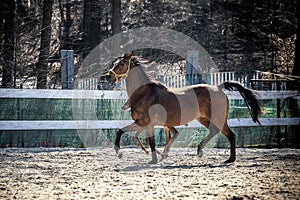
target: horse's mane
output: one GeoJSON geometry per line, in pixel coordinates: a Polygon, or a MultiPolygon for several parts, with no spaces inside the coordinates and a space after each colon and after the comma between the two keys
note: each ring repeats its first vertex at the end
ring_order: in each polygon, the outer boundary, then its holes
{"type": "Polygon", "coordinates": [[[151,64],[150,61],[138,56],[132,56],[131,59],[133,63],[137,66],[142,66],[147,67],[149,66],[145,66],[151,64]]]}
{"type": "Polygon", "coordinates": [[[150,61],[138,56],[132,56],[131,59],[134,65],[143,69],[148,76],[153,79],[153,78],[147,69],[155,63],[156,62],[150,62],[150,61]]]}
{"type": "Polygon", "coordinates": [[[163,88],[167,90],[169,89],[171,89],[166,86],[166,85],[161,82],[157,80],[155,80],[155,79],[151,74],[151,73],[147,71],[147,67],[148,68],[156,62],[150,62],[150,61],[138,56],[132,56],[131,59],[135,66],[143,69],[144,71],[150,79],[152,83],[158,86],[159,87],[163,88]]]}

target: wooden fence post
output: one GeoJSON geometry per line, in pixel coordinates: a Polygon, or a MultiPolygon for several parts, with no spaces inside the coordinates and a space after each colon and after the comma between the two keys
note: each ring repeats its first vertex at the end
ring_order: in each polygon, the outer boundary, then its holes
{"type": "Polygon", "coordinates": [[[199,51],[197,51],[189,50],[187,53],[187,62],[186,71],[187,77],[186,77],[190,85],[191,85],[195,84],[199,82],[199,80],[197,80],[200,73],[198,68],[199,62],[199,51]]]}
{"type": "Polygon", "coordinates": [[[73,88],[74,80],[74,54],[73,50],[62,50],[61,53],[61,77],[62,89],[71,89],[73,88]]]}
{"type": "MultiPolygon", "coordinates": [[[[277,118],[280,118],[281,112],[281,103],[280,99],[276,99],[276,109],[277,107],[276,112],[277,112],[276,114],[277,118]]],[[[278,147],[281,147],[281,126],[279,125],[277,125],[277,143],[278,147]]],[[[279,83],[280,82],[277,82],[275,83],[278,91],[280,90],[279,83]]]]}

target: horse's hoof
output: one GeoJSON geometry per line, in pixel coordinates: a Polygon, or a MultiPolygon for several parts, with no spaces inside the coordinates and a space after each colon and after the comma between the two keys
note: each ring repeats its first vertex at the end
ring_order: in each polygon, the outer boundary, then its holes
{"type": "Polygon", "coordinates": [[[152,151],[151,154],[152,152],[152,160],[147,164],[157,164],[157,156],[156,151],[152,151]]]}
{"type": "Polygon", "coordinates": [[[235,158],[230,158],[227,160],[223,162],[225,163],[230,163],[235,162],[235,158]]]}
{"type": "Polygon", "coordinates": [[[152,160],[147,164],[157,164],[157,160],[152,160]]]}
{"type": "Polygon", "coordinates": [[[202,150],[198,150],[197,155],[200,159],[203,155],[203,151],[202,150]]]}
{"type": "Polygon", "coordinates": [[[162,154],[160,161],[160,162],[167,158],[168,156],[168,154],[162,154]]]}
{"type": "Polygon", "coordinates": [[[121,159],[122,157],[122,152],[118,153],[118,158],[121,159]]]}
{"type": "Polygon", "coordinates": [[[168,156],[168,154],[162,154],[162,159],[166,159],[168,156]]]}
{"type": "Polygon", "coordinates": [[[114,148],[117,154],[118,154],[118,153],[120,149],[121,148],[115,145],[114,148]]]}
{"type": "Polygon", "coordinates": [[[125,104],[121,107],[122,110],[126,110],[130,108],[130,106],[125,104]]]}

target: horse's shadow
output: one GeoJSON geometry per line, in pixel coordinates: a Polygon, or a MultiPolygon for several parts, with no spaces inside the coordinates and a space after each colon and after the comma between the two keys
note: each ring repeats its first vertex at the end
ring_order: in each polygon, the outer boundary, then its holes
{"type": "Polygon", "coordinates": [[[184,169],[203,168],[225,168],[230,166],[232,164],[224,163],[208,163],[208,164],[190,165],[184,164],[180,165],[164,164],[138,164],[133,166],[129,166],[122,169],[121,168],[115,169],[115,171],[130,172],[139,171],[147,169],[164,169],[168,170],[177,169],[184,169]]]}

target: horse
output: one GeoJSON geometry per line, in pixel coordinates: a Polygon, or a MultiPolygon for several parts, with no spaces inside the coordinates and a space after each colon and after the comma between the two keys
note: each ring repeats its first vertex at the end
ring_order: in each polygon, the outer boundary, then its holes
{"type": "Polygon", "coordinates": [[[209,134],[198,144],[197,150],[197,154],[200,158],[203,154],[202,148],[220,131],[228,140],[230,144],[230,156],[224,163],[230,163],[236,160],[236,150],[235,142],[236,138],[234,133],[229,127],[227,123],[229,107],[229,101],[227,96],[222,89],[231,90],[236,89],[242,96],[246,103],[253,121],[261,126],[258,117],[261,113],[261,105],[256,93],[252,90],[244,87],[237,82],[229,81],[224,82],[217,86],[202,84],[192,85],[181,88],[170,88],[158,81],[150,79],[143,66],[139,63],[137,58],[131,52],[125,54],[116,61],[113,66],[106,74],[106,79],[109,83],[116,82],[121,78],[125,78],[127,92],[130,102],[131,116],[134,122],[127,126],[119,129],[116,133],[116,140],[114,146],[116,153],[120,154],[120,141],[121,137],[125,132],[145,129],[151,150],[151,160],[148,164],[156,164],[158,161],[155,147],[154,126],[163,126],[170,127],[176,133],[165,147],[163,152],[165,158],[168,154],[171,146],[177,137],[179,132],[174,127],[186,124],[196,119],[209,130],[209,134]]]}

